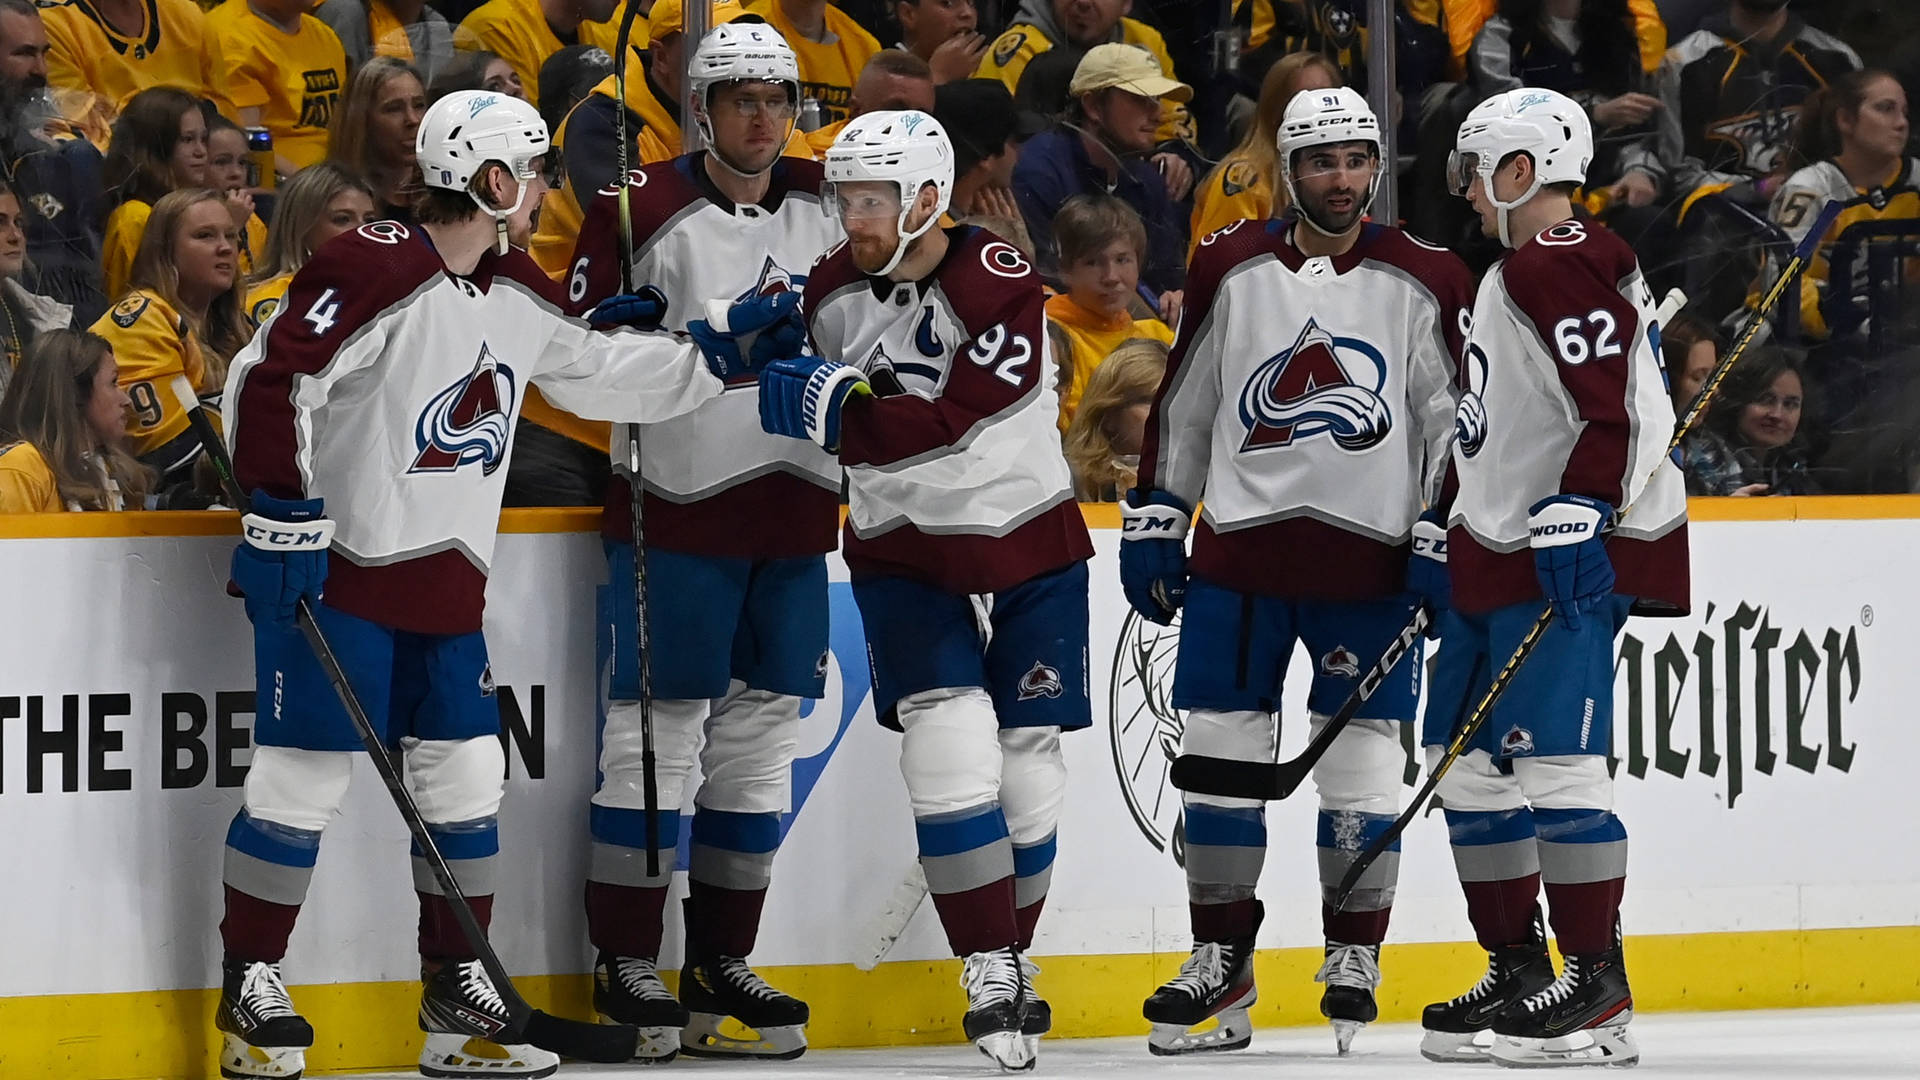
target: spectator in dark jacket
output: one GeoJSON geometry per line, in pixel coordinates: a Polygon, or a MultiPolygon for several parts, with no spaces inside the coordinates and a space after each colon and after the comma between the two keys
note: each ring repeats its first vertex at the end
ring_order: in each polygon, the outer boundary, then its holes
{"type": "Polygon", "coordinates": [[[103,313],[107,305],[101,279],[103,205],[102,159],[98,150],[59,119],[48,98],[45,57],[49,44],[38,9],[31,0],[0,0],[0,170],[22,204],[29,264],[21,283],[29,290],[71,306],[83,326],[103,313]]]}

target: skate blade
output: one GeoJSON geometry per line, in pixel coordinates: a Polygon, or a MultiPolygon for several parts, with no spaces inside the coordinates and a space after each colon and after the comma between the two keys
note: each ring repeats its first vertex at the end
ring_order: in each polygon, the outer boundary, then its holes
{"type": "Polygon", "coordinates": [[[1488,1061],[1494,1037],[1489,1029],[1474,1033],[1459,1033],[1424,1030],[1420,1048],[1421,1056],[1430,1061],[1441,1063],[1483,1063],[1488,1061]]]}
{"type": "Polygon", "coordinates": [[[1506,1068],[1555,1068],[1589,1066],[1631,1068],[1639,1064],[1640,1052],[1637,1043],[1624,1024],[1577,1032],[1568,1036],[1545,1039],[1527,1039],[1511,1036],[1496,1036],[1490,1055],[1494,1063],[1506,1068]]]}
{"type": "Polygon", "coordinates": [[[728,1016],[695,1012],[689,1024],[680,1034],[679,1048],[688,1057],[790,1060],[802,1056],[807,1048],[804,1025],[776,1026],[753,1029],[728,1016]]]}
{"type": "MultiPolygon", "coordinates": [[[[676,1027],[637,1027],[638,1040],[632,1062],[645,1065],[671,1063],[681,1051],[681,1029],[676,1027]]],[[[622,1023],[604,1014],[597,1014],[599,1023],[618,1026],[622,1023]]]]}
{"type": "Polygon", "coordinates": [[[264,1077],[273,1080],[299,1080],[304,1070],[304,1047],[253,1047],[235,1035],[223,1034],[224,1042],[220,1060],[220,1074],[228,1080],[257,1080],[264,1077]]]}
{"type": "Polygon", "coordinates": [[[1343,1056],[1348,1055],[1355,1036],[1366,1024],[1360,1021],[1341,1019],[1331,1019],[1330,1023],[1333,1029],[1336,1040],[1337,1054],[1343,1056]]]}
{"type": "Polygon", "coordinates": [[[1038,1036],[1025,1036],[1017,1031],[998,1031],[986,1033],[973,1041],[982,1054],[993,1060],[1004,1072],[1020,1072],[1033,1069],[1037,1063],[1037,1050],[1038,1036]]]}
{"type": "Polygon", "coordinates": [[[501,1044],[479,1037],[453,1033],[428,1033],[417,1068],[422,1075],[440,1080],[485,1080],[496,1077],[509,1077],[529,1080],[551,1076],[557,1071],[559,1060],[556,1054],[527,1044],[501,1044]]]}
{"type": "Polygon", "coordinates": [[[1153,1023],[1149,1039],[1149,1052],[1157,1056],[1174,1056],[1191,1053],[1232,1051],[1246,1048],[1251,1043],[1252,1029],[1246,1011],[1242,1008],[1219,1013],[1212,1019],[1217,1022],[1215,1027],[1190,1029],[1176,1024],[1153,1023]]]}

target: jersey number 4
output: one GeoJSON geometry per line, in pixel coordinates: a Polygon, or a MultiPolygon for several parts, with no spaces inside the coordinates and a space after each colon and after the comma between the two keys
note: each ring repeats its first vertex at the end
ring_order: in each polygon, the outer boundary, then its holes
{"type": "Polygon", "coordinates": [[[976,337],[966,355],[976,365],[992,369],[995,376],[1014,386],[1020,386],[1024,378],[1024,369],[1032,356],[1032,343],[1026,336],[1009,332],[1004,324],[996,324],[976,337]]]}
{"type": "Polygon", "coordinates": [[[1618,328],[1615,316],[1605,309],[1595,309],[1583,317],[1570,317],[1560,320],[1553,329],[1554,344],[1561,361],[1571,366],[1581,365],[1590,359],[1620,355],[1622,351],[1617,339],[1618,328]]]}
{"type": "Polygon", "coordinates": [[[327,287],[301,318],[312,325],[315,336],[323,336],[336,324],[340,303],[334,299],[337,290],[327,287]]]}

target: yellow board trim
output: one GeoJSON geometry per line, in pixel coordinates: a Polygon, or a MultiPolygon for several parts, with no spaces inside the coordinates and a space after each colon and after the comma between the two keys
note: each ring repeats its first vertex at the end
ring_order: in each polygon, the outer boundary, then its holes
{"type": "MultiPolygon", "coordinates": [[[[1861,1005],[1920,1001],[1920,927],[1738,932],[1628,938],[1627,962],[1639,1011],[1682,1011],[1861,1005]]],[[[116,1080],[215,1076],[218,1036],[210,1024],[218,993],[210,989],[0,999],[0,1076],[116,1080]]],[[[842,964],[762,969],[774,984],[813,1003],[810,1043],[819,1048],[958,1043],[964,998],[958,987],[958,960],[885,964],[867,973],[842,964]]],[[[308,1057],[309,1072],[410,1068],[418,1055],[417,984],[398,982],[296,986],[292,996],[321,1038],[308,1057]]],[[[1150,990],[1176,972],[1184,954],[1043,957],[1037,985],[1054,1006],[1055,1038],[1145,1035],[1139,1004],[1150,990]]],[[[1484,972],[1484,954],[1473,943],[1392,944],[1383,951],[1382,1021],[1415,1021],[1424,1004],[1460,993],[1484,972]]],[[[1322,959],[1317,947],[1259,952],[1255,972],[1263,993],[1251,1016],[1258,1027],[1317,1025],[1319,988],[1311,980],[1322,959]]],[[[535,1006],[578,1018],[589,1015],[589,985],[586,976],[544,976],[515,981],[535,1006]]]]}

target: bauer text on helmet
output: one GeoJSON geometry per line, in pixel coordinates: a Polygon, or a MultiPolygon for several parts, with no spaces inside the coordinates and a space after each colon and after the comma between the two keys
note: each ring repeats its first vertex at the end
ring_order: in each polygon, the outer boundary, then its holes
{"type": "Polygon", "coordinates": [[[828,151],[825,168],[824,206],[839,216],[860,270],[881,277],[893,272],[916,240],[935,226],[950,204],[954,179],[954,151],[943,128],[931,115],[917,110],[872,112],[850,120],[828,151]],[[922,192],[930,190],[930,199],[922,200],[922,192]]]}
{"type": "Polygon", "coordinates": [[[1583,108],[1562,94],[1541,88],[1523,87],[1497,94],[1478,105],[1461,124],[1447,170],[1450,189],[1457,195],[1467,196],[1476,176],[1481,181],[1484,197],[1496,213],[1500,238],[1510,246],[1508,215],[1550,185],[1583,183],[1594,153],[1591,125],[1583,108]],[[1524,153],[1532,163],[1532,181],[1522,192],[1504,197],[1495,191],[1494,173],[1515,155],[1524,153]]]}
{"type": "Polygon", "coordinates": [[[481,210],[494,218],[500,232],[503,255],[510,220],[523,222],[535,209],[545,189],[538,164],[550,150],[547,127],[533,106],[520,99],[485,91],[460,91],[443,97],[429,108],[416,134],[416,154],[424,182],[431,187],[466,193],[481,210]],[[489,162],[501,165],[513,179],[516,192],[510,205],[501,208],[473,189],[474,179],[489,162]]]}
{"type": "Polygon", "coordinates": [[[1312,229],[1331,236],[1342,235],[1357,225],[1368,212],[1380,182],[1381,137],[1378,121],[1364,97],[1349,87],[1302,90],[1287,105],[1276,139],[1282,182],[1293,206],[1312,229]]]}

